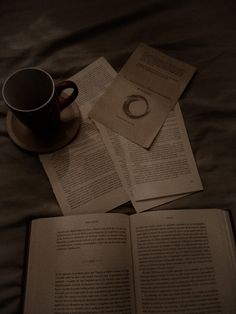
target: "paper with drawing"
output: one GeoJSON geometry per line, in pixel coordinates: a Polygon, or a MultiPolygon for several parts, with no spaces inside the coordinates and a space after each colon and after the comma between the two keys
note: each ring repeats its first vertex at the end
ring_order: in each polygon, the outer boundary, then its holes
{"type": "Polygon", "coordinates": [[[89,115],[96,121],[103,124],[112,130],[132,141],[146,148],[149,148],[168,115],[175,105],[183,91],[195,72],[195,68],[181,61],[172,58],[164,54],[157,50],[142,44],[137,48],[104,94],[93,108],[89,115]]]}

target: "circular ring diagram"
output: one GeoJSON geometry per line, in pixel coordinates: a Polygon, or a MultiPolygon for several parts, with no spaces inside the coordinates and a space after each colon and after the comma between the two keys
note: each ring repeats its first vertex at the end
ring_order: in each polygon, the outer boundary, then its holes
{"type": "Polygon", "coordinates": [[[127,96],[123,104],[123,110],[125,114],[129,117],[133,119],[137,119],[145,116],[150,112],[149,108],[149,104],[146,98],[141,95],[131,95],[127,96]],[[143,107],[140,113],[135,113],[130,111],[130,105],[136,102],[137,102],[138,102],[140,107],[140,103],[143,107]]]}

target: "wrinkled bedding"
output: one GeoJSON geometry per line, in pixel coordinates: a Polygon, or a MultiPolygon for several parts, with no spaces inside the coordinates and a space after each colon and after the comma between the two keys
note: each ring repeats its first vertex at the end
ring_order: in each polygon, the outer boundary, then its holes
{"type": "MultiPolygon", "coordinates": [[[[68,78],[101,56],[105,57],[117,71],[118,71],[139,43],[143,42],[197,67],[197,73],[180,99],[180,103],[195,158],[205,190],[159,207],[163,209],[172,208],[208,208],[217,207],[231,210],[233,224],[236,225],[236,35],[235,2],[227,0],[203,1],[140,0],[130,1],[119,0],[67,1],[10,1],[2,0],[0,6],[0,77],[1,87],[4,80],[10,73],[22,67],[35,66],[45,69],[57,80],[68,78]]],[[[37,155],[25,152],[14,145],[8,137],[5,124],[7,111],[1,96],[0,101],[0,314],[20,313],[23,294],[25,258],[27,250],[26,239],[29,223],[33,218],[60,215],[62,214],[55,198],[51,187],[37,155]]],[[[123,211],[121,206],[117,211],[123,211]]]]}

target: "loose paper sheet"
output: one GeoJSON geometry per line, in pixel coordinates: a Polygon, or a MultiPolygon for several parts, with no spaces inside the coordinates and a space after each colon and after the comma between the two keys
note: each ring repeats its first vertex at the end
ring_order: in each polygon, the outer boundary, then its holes
{"type": "Polygon", "coordinates": [[[60,150],[53,153],[40,155],[40,159],[47,174],[58,202],[64,215],[68,215],[80,213],[95,213],[108,211],[128,201],[129,198],[122,185],[113,163],[98,131],[94,124],[88,118],[88,114],[97,98],[101,95],[113,79],[115,71],[111,67],[104,58],[101,58],[70,79],[77,84],[79,91],[79,95],[76,101],[79,106],[82,116],[82,124],[78,136],[71,144],[60,150]]]}
{"type": "Polygon", "coordinates": [[[129,196],[134,207],[137,212],[141,212],[185,196],[191,192],[203,190],[203,188],[194,159],[179,105],[178,103],[170,113],[159,134],[155,140],[150,150],[147,150],[127,140],[116,133],[105,127],[102,124],[96,123],[100,131],[107,148],[110,153],[124,187],[129,196]]]}
{"type": "Polygon", "coordinates": [[[170,57],[144,44],[140,44],[131,56],[112,83],[90,113],[90,117],[126,138],[146,148],[149,148],[171,110],[173,109],[183,91],[195,72],[195,68],[183,62],[170,57]]]}
{"type": "Polygon", "coordinates": [[[198,191],[203,189],[201,181],[192,152],[179,104],[178,103],[170,113],[154,142],[151,148],[147,150],[134,143],[126,140],[124,143],[126,155],[126,161],[129,171],[131,182],[133,196],[136,201],[156,198],[198,191]]]}
{"type": "Polygon", "coordinates": [[[134,197],[131,184],[131,180],[126,158],[128,152],[124,152],[127,148],[126,144],[125,146],[126,139],[120,136],[116,133],[105,127],[103,125],[96,122],[96,124],[100,131],[104,142],[112,158],[115,165],[117,171],[120,177],[122,184],[130,198],[132,204],[137,212],[142,212],[151,208],[153,208],[172,201],[187,195],[188,194],[183,194],[150,199],[146,200],[138,201],[135,200],[134,197]]]}

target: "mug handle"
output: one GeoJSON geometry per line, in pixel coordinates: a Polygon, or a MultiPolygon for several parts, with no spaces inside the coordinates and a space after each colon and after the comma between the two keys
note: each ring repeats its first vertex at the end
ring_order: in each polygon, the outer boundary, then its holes
{"type": "Polygon", "coordinates": [[[64,109],[74,101],[78,95],[79,92],[78,89],[77,85],[72,81],[68,80],[64,81],[63,81],[56,84],[56,91],[59,98],[59,103],[61,111],[62,110],[64,109]],[[62,92],[66,89],[70,89],[69,88],[73,89],[73,92],[69,96],[65,98],[61,96],[62,92]]]}

